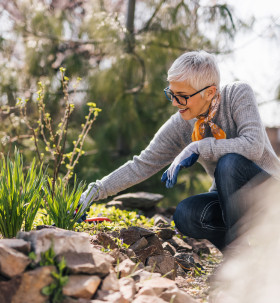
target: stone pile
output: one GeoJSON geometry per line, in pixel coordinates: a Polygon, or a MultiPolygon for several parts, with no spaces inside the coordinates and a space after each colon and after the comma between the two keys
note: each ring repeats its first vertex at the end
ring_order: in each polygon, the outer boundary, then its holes
{"type": "Polygon", "coordinates": [[[171,229],[167,219],[157,215],[155,219],[156,227],[152,230],[136,227],[121,230],[120,232],[102,233],[92,236],[85,233],[72,232],[56,228],[19,233],[16,239],[0,239],[0,303],[37,303],[50,302],[49,297],[42,294],[42,289],[52,283],[54,279],[52,273],[57,270],[55,266],[40,266],[41,257],[43,253],[53,247],[55,258],[58,262],[64,257],[69,278],[68,282],[63,288],[64,299],[63,303],[100,303],[104,302],[117,303],[162,303],[166,302],[181,303],[192,303],[196,302],[191,296],[177,287],[176,280],[177,276],[185,277],[187,272],[196,266],[201,266],[200,261],[197,254],[201,252],[206,253],[210,252],[208,243],[189,239],[187,243],[174,235],[175,232],[171,229]],[[118,238],[125,243],[131,246],[127,249],[123,248],[115,242],[114,238],[118,238]],[[28,256],[32,251],[35,256],[33,262],[28,256]]]}

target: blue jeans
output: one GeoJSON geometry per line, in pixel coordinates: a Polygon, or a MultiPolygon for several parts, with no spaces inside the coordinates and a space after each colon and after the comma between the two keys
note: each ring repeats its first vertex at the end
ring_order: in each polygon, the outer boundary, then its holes
{"type": "Polygon", "coordinates": [[[238,154],[232,153],[225,155],[219,159],[214,174],[217,190],[189,197],[179,203],[173,216],[176,228],[183,234],[194,238],[203,239],[207,239],[221,250],[235,239],[236,239],[238,230],[238,222],[242,217],[250,208],[250,199],[243,193],[252,191],[254,187],[268,179],[271,176],[263,170],[252,161],[238,154]]]}

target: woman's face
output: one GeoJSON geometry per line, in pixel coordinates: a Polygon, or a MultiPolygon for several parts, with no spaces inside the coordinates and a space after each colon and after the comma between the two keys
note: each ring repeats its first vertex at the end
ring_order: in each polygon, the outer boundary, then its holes
{"type": "MultiPolygon", "coordinates": [[[[177,102],[175,98],[173,98],[172,105],[178,108],[181,115],[184,120],[190,120],[206,112],[210,106],[212,98],[215,96],[216,90],[216,86],[212,86],[204,90],[204,96],[202,97],[200,93],[197,94],[191,97],[187,100],[187,105],[185,106],[181,105],[177,102]]],[[[188,96],[193,94],[197,92],[197,91],[185,82],[175,82],[171,81],[169,84],[169,88],[175,96],[188,96]]]]}

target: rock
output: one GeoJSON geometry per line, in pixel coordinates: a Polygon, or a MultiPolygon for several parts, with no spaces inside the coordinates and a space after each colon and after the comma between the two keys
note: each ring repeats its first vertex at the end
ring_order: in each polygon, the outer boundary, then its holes
{"type": "Polygon", "coordinates": [[[174,256],[176,252],[176,250],[170,243],[166,242],[165,241],[162,245],[164,250],[165,250],[171,253],[172,256],[174,256]]]}
{"type": "Polygon", "coordinates": [[[157,232],[158,237],[164,241],[166,241],[170,239],[175,235],[175,231],[170,228],[160,228],[159,230],[158,228],[156,234],[157,232]]]}
{"type": "Polygon", "coordinates": [[[166,225],[170,226],[170,224],[171,220],[164,216],[159,214],[157,214],[153,216],[154,221],[154,225],[157,226],[166,225]]]}
{"type": "Polygon", "coordinates": [[[101,290],[106,291],[111,291],[109,290],[115,291],[119,291],[120,288],[119,281],[116,274],[112,269],[110,272],[105,278],[102,283],[101,290]]]}
{"type": "MultiPolygon", "coordinates": [[[[22,274],[21,282],[19,286],[12,299],[11,303],[29,303],[33,302],[40,303],[45,303],[49,297],[42,294],[41,291],[45,286],[47,286],[53,282],[53,278],[51,273],[57,269],[53,266],[43,266],[45,267],[40,267],[34,270],[28,271],[22,274]]],[[[2,300],[1,303],[5,303],[2,300]]]]}
{"type": "MultiPolygon", "coordinates": [[[[108,292],[99,290],[97,293],[97,294],[95,297],[95,299],[100,300],[107,302],[114,303],[129,303],[129,301],[123,297],[123,295],[119,292],[108,292]]],[[[92,301],[95,302],[95,301],[96,300],[92,301]]]]}
{"type": "Polygon", "coordinates": [[[167,253],[165,254],[153,256],[148,257],[146,264],[146,265],[151,266],[154,268],[154,272],[159,273],[162,275],[166,275],[166,277],[170,279],[175,280],[176,274],[176,270],[175,261],[173,257],[172,257],[170,253],[167,253]]]}
{"type": "Polygon", "coordinates": [[[120,291],[124,298],[130,302],[131,302],[134,297],[136,292],[136,288],[135,283],[133,279],[133,278],[124,277],[119,280],[120,291]]]}
{"type": "Polygon", "coordinates": [[[163,248],[161,242],[157,236],[155,235],[150,236],[146,237],[146,238],[148,242],[148,246],[155,246],[156,248],[156,252],[155,250],[154,254],[161,254],[163,252],[163,248]]]}
{"type": "Polygon", "coordinates": [[[127,259],[128,257],[127,255],[123,253],[118,249],[117,248],[112,250],[108,253],[114,260],[113,263],[114,265],[118,263],[119,261],[119,263],[127,259]]]}
{"type": "Polygon", "coordinates": [[[26,268],[31,262],[31,260],[25,255],[24,254],[13,249],[0,244],[0,274],[1,274],[9,278],[11,278],[22,273],[23,273],[26,268]]]}
{"type": "Polygon", "coordinates": [[[213,248],[213,244],[211,244],[208,240],[204,239],[198,240],[191,238],[188,238],[184,239],[185,242],[192,246],[194,251],[198,254],[210,254],[211,252],[211,248],[213,248]]]}
{"type": "Polygon", "coordinates": [[[36,230],[49,229],[60,229],[56,227],[57,226],[49,225],[37,225],[36,228],[36,230]]]}
{"type": "Polygon", "coordinates": [[[138,259],[144,264],[145,264],[147,258],[152,255],[157,251],[157,247],[153,245],[148,247],[147,248],[136,251],[135,252],[137,256],[138,259]]]}
{"type": "Polygon", "coordinates": [[[164,291],[160,296],[165,302],[180,303],[198,303],[198,301],[194,300],[191,296],[177,288],[172,288],[164,291]]]}
{"type": "Polygon", "coordinates": [[[175,280],[176,280],[177,283],[177,278],[183,277],[181,278],[186,278],[188,270],[187,272],[187,270],[185,271],[177,262],[176,265],[176,270],[177,276],[175,280]]]}
{"type": "Polygon", "coordinates": [[[127,229],[123,228],[120,232],[120,239],[122,239],[125,244],[131,245],[138,241],[141,237],[145,237],[147,236],[154,235],[154,233],[152,231],[142,228],[134,226],[132,226],[127,229]]]}
{"type": "Polygon", "coordinates": [[[191,270],[192,267],[195,267],[195,262],[191,254],[183,253],[176,253],[174,256],[174,257],[176,261],[184,270],[184,271],[188,271],[191,270]]]}
{"type": "Polygon", "coordinates": [[[41,258],[41,253],[47,251],[53,244],[55,254],[57,255],[67,253],[65,252],[88,253],[92,252],[92,248],[90,244],[90,236],[85,233],[80,233],[57,228],[55,229],[43,229],[38,231],[22,232],[18,232],[17,238],[22,239],[26,241],[30,241],[32,250],[36,253],[36,262],[39,262],[41,258]]]}
{"type": "Polygon", "coordinates": [[[101,280],[98,276],[78,275],[71,275],[68,282],[63,288],[63,294],[65,295],[74,297],[79,298],[91,299],[98,287],[101,282],[101,280]]]}
{"type": "Polygon", "coordinates": [[[98,250],[92,248],[90,253],[79,253],[79,254],[71,252],[67,252],[62,255],[57,256],[58,262],[64,257],[68,269],[71,274],[96,274],[102,277],[106,276],[109,272],[111,267],[114,260],[111,256],[98,250]]]}
{"type": "Polygon", "coordinates": [[[131,248],[134,252],[135,251],[142,249],[148,245],[148,242],[145,237],[140,238],[137,242],[136,242],[130,246],[130,250],[131,248]]]}
{"type": "Polygon", "coordinates": [[[123,277],[125,277],[129,275],[135,271],[137,267],[137,264],[136,264],[129,259],[126,259],[117,266],[116,269],[120,274],[119,276],[122,278],[123,277]]]}
{"type": "Polygon", "coordinates": [[[12,302],[12,298],[18,289],[21,282],[22,277],[21,276],[17,276],[8,281],[1,281],[0,284],[0,302],[3,303],[10,303],[12,302]]]}
{"type": "Polygon", "coordinates": [[[148,209],[153,207],[159,203],[164,197],[163,195],[143,192],[139,192],[137,193],[131,193],[120,195],[115,197],[114,200],[121,201],[123,202],[123,206],[126,208],[135,209],[135,208],[140,209],[148,209]]]}
{"type": "Polygon", "coordinates": [[[31,250],[31,243],[29,242],[27,242],[21,239],[0,239],[0,246],[3,245],[5,246],[16,250],[27,255],[31,250]]]}
{"type": "Polygon", "coordinates": [[[111,201],[107,203],[106,203],[105,207],[107,208],[111,207],[115,207],[117,209],[124,210],[125,208],[122,201],[118,201],[112,200],[114,201],[111,201]]]}
{"type": "MultiPolygon", "coordinates": [[[[169,290],[178,289],[174,281],[164,278],[160,277],[148,280],[144,280],[142,283],[138,283],[140,288],[141,288],[136,296],[138,298],[144,296],[150,296],[156,298],[161,298],[161,296],[165,291],[169,290]]],[[[167,302],[171,302],[170,300],[167,302]]],[[[162,299],[165,302],[164,300],[162,299]]]]}
{"type": "Polygon", "coordinates": [[[168,240],[169,243],[178,251],[190,252],[192,251],[192,247],[181,239],[175,236],[173,238],[168,240]]]}
{"type": "Polygon", "coordinates": [[[142,295],[138,297],[134,300],[133,299],[133,303],[166,303],[166,301],[162,300],[163,299],[154,296],[142,295]]]}
{"type": "Polygon", "coordinates": [[[101,232],[97,234],[96,238],[97,242],[103,246],[104,248],[108,248],[113,249],[118,248],[117,244],[114,241],[107,233],[101,232]]]}
{"type": "Polygon", "coordinates": [[[138,270],[132,274],[131,275],[131,276],[136,283],[142,283],[143,281],[152,279],[157,278],[161,276],[159,273],[152,273],[148,271],[141,269],[142,270],[138,270]]]}

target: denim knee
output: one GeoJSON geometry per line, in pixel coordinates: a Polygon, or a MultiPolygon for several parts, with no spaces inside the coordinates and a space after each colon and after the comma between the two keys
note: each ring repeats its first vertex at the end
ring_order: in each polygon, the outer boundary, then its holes
{"type": "MultiPolygon", "coordinates": [[[[183,200],[177,205],[174,215],[173,213],[173,218],[175,225],[178,230],[184,234],[188,234],[191,230],[193,225],[194,217],[192,214],[193,213],[189,206],[188,208],[186,204],[186,201],[186,200],[183,200]]],[[[192,200],[191,199],[191,197],[190,196],[187,200],[192,200]]],[[[192,203],[187,203],[190,207],[192,203]]]]}

